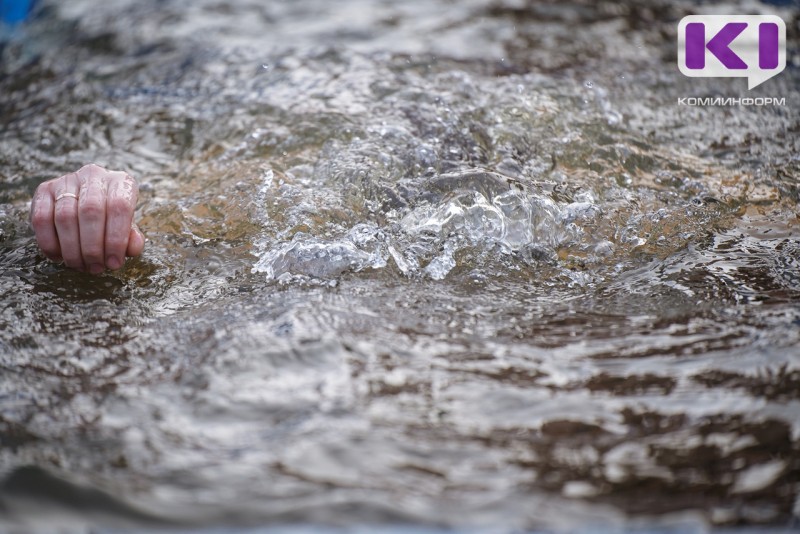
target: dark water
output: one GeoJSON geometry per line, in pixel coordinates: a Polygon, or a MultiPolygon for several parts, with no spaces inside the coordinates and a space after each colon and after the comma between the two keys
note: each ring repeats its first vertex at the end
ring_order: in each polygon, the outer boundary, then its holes
{"type": "Polygon", "coordinates": [[[4,34],[0,83],[0,532],[83,532],[95,529],[242,529],[280,525],[310,526],[405,525],[419,532],[450,527],[476,531],[705,532],[708,528],[797,529],[800,516],[800,60],[798,4],[469,0],[299,2],[78,0],[42,3],[37,20],[4,34]],[[93,277],[56,267],[39,256],[27,223],[27,204],[37,183],[92,162],[129,171],[142,183],[138,215],[149,240],[144,256],[117,273],[93,277]],[[750,92],[743,79],[685,79],[675,65],[676,23],[688,13],[778,13],[788,23],[787,70],[750,92]],[[784,106],[678,106],[678,97],[784,96],[784,106]]]}

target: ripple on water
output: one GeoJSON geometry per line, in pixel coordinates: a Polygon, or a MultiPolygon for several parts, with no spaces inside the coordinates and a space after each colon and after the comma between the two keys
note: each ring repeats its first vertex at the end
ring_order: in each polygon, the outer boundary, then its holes
{"type": "MultiPolygon", "coordinates": [[[[146,525],[233,529],[265,524],[408,524],[509,530],[706,532],[709,526],[796,524],[800,465],[800,352],[797,119],[794,107],[692,108],[675,106],[677,97],[739,92],[738,80],[685,79],[673,68],[676,20],[699,9],[694,2],[484,2],[272,2],[75,2],[51,6],[0,49],[0,295],[0,509],[0,530],[83,531],[146,525]],[[142,180],[138,217],[148,238],[147,253],[117,273],[90,278],[50,264],[38,256],[27,223],[27,201],[36,183],[92,161],[129,170],[142,180]]],[[[797,102],[797,70],[789,69],[768,82],[775,94],[797,102]]],[[[761,7],[778,10],[788,23],[798,17],[792,7],[761,7]]]]}

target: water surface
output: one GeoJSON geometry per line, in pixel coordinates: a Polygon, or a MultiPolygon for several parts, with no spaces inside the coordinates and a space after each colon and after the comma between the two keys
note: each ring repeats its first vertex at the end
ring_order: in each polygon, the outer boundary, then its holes
{"type": "Polygon", "coordinates": [[[80,1],[43,3],[34,22],[6,33],[0,67],[0,530],[84,532],[91,528],[243,528],[277,525],[395,525],[511,531],[704,531],[708,528],[797,528],[800,515],[800,157],[798,9],[790,4],[660,2],[367,1],[80,1]],[[119,272],[92,278],[51,264],[38,254],[27,220],[28,201],[37,184],[91,162],[131,172],[142,184],[137,214],[148,239],[146,253],[119,272]],[[743,79],[683,78],[674,62],[676,24],[686,14],[714,12],[777,13],[788,23],[787,71],[748,93],[743,79]],[[688,107],[677,98],[695,96],[785,96],[784,106],[688,107]]]}

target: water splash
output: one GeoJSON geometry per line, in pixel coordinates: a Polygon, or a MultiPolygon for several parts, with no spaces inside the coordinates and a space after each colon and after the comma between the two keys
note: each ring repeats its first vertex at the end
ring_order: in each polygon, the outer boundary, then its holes
{"type": "Polygon", "coordinates": [[[268,280],[288,280],[292,277],[287,275],[302,275],[320,278],[333,278],[350,271],[358,272],[368,268],[379,269],[386,266],[386,249],[381,239],[380,230],[365,224],[354,226],[342,239],[325,242],[303,233],[295,234],[292,241],[281,246],[275,246],[263,254],[253,268],[254,272],[265,273],[268,280]]]}

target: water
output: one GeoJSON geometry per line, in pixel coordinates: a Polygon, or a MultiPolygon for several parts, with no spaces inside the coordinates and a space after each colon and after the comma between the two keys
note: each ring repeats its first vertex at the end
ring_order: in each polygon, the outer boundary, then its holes
{"type": "Polygon", "coordinates": [[[37,20],[5,34],[0,79],[0,530],[19,533],[181,529],[248,532],[269,527],[340,531],[355,527],[393,531],[701,532],[718,529],[797,529],[800,510],[800,254],[798,206],[800,176],[798,8],[791,3],[737,4],[468,1],[217,2],[76,0],[62,5],[44,2],[37,20]],[[91,278],[53,265],[38,255],[27,222],[27,204],[37,183],[92,162],[133,173],[142,183],[137,215],[148,238],[146,253],[119,272],[91,278]],[[780,13],[790,28],[786,71],[748,94],[743,79],[684,79],[674,64],[676,21],[690,12],[780,13]],[[687,107],[676,100],[694,96],[785,96],[784,107],[687,107]]]}

